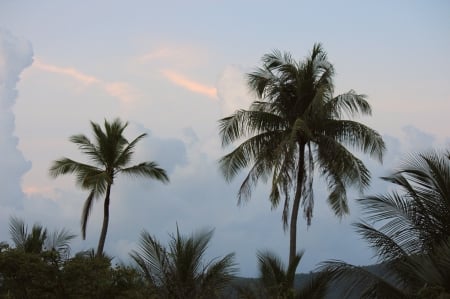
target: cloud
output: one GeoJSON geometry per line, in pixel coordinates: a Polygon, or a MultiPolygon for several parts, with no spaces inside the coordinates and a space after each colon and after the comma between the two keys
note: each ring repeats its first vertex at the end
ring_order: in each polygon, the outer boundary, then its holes
{"type": "Polygon", "coordinates": [[[163,60],[161,59],[171,58],[175,56],[178,56],[178,51],[173,48],[166,47],[162,47],[155,50],[142,55],[138,57],[139,61],[144,63],[156,60],[163,60]]]}
{"type": "Polygon", "coordinates": [[[418,150],[420,151],[430,149],[434,144],[436,140],[436,137],[413,126],[409,125],[402,128],[403,133],[404,133],[407,144],[407,150],[418,150]]]}
{"type": "Polygon", "coordinates": [[[139,145],[136,149],[135,156],[136,161],[154,161],[167,171],[168,175],[172,174],[176,167],[181,167],[187,164],[186,147],[182,140],[174,138],[162,138],[154,135],[150,129],[139,123],[135,122],[131,122],[129,127],[127,129],[130,136],[136,136],[145,132],[147,135],[144,139],[140,140],[139,145]]]}
{"type": "Polygon", "coordinates": [[[217,88],[218,89],[217,93],[219,98],[223,116],[227,116],[233,113],[238,109],[247,109],[253,100],[245,81],[245,74],[244,70],[240,67],[233,65],[228,65],[221,74],[218,81],[217,88]]]}
{"type": "Polygon", "coordinates": [[[66,68],[60,67],[42,62],[40,59],[36,58],[34,61],[33,66],[44,71],[45,71],[58,74],[66,75],[71,77],[83,83],[88,84],[100,83],[103,82],[99,79],[93,76],[87,75],[73,68],[66,68]]]}
{"type": "Polygon", "coordinates": [[[184,88],[190,91],[207,96],[214,99],[217,99],[217,91],[215,87],[208,86],[194,81],[172,70],[161,70],[162,74],[168,79],[175,84],[184,88]]]}
{"type": "Polygon", "coordinates": [[[193,45],[185,44],[169,44],[171,43],[161,45],[144,54],[137,57],[137,62],[142,64],[143,63],[147,64],[148,63],[161,63],[165,65],[170,65],[177,68],[185,68],[196,67],[207,64],[209,60],[209,52],[201,47],[197,47],[193,45]]]}
{"type": "Polygon", "coordinates": [[[15,103],[17,96],[17,91],[16,86],[22,71],[32,63],[33,53],[31,45],[28,41],[14,37],[8,31],[0,29],[0,154],[0,189],[2,193],[0,200],[0,205],[21,207],[24,195],[21,189],[21,181],[22,177],[31,167],[31,162],[26,161],[21,151],[17,148],[18,142],[18,138],[14,136],[15,126],[15,118],[12,109],[15,103]]]}
{"type": "Polygon", "coordinates": [[[112,96],[119,98],[123,103],[132,103],[137,97],[137,93],[132,86],[127,83],[121,82],[114,82],[112,83],[105,83],[103,84],[106,91],[106,92],[112,96]]]}
{"type": "Polygon", "coordinates": [[[57,74],[62,75],[68,76],[86,85],[94,85],[100,88],[109,95],[118,99],[124,104],[129,104],[133,102],[139,95],[137,91],[129,83],[123,82],[109,82],[97,77],[90,75],[84,73],[74,68],[68,67],[62,67],[50,64],[44,62],[40,59],[36,58],[34,64],[33,62],[33,67],[43,71],[57,74]]]}
{"type": "Polygon", "coordinates": [[[50,198],[55,198],[57,197],[57,193],[55,189],[49,186],[48,186],[29,185],[31,186],[25,186],[21,189],[27,197],[40,196],[44,196],[50,198]]]}
{"type": "Polygon", "coordinates": [[[140,68],[144,64],[147,72],[149,67],[156,70],[172,83],[183,88],[188,91],[208,97],[217,100],[217,89],[213,86],[198,82],[185,74],[192,74],[197,71],[202,66],[210,66],[208,57],[210,53],[206,50],[200,47],[196,47],[195,45],[166,43],[153,48],[153,49],[145,54],[138,56],[135,60],[140,68]]]}

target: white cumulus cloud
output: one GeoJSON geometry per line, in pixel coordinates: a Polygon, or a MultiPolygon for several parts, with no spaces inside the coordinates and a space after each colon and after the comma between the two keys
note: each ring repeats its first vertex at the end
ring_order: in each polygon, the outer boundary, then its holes
{"type": "Polygon", "coordinates": [[[4,205],[21,206],[23,198],[23,193],[20,185],[22,176],[30,169],[31,163],[25,159],[21,151],[17,148],[18,142],[18,138],[14,135],[15,127],[15,118],[12,110],[18,94],[16,86],[20,78],[21,72],[32,63],[33,55],[31,44],[27,41],[16,37],[4,29],[0,29],[0,154],[0,189],[2,193],[0,197],[0,205],[4,205]]]}
{"type": "Polygon", "coordinates": [[[217,85],[217,94],[220,100],[220,103],[223,116],[227,116],[233,113],[238,109],[247,109],[253,100],[253,98],[246,84],[245,73],[243,69],[237,66],[233,65],[228,65],[221,74],[218,80],[217,85]]]}

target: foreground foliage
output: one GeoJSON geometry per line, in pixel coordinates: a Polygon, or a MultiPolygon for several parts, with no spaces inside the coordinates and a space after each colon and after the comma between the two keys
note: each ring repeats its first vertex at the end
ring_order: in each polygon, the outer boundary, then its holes
{"type": "Polygon", "coordinates": [[[107,299],[144,298],[145,283],[135,269],[124,266],[112,266],[110,258],[103,256],[96,258],[92,251],[79,253],[73,257],[69,257],[70,247],[70,241],[74,236],[64,229],[48,235],[48,230],[39,224],[34,224],[30,232],[23,221],[17,218],[11,218],[10,231],[13,247],[2,241],[0,248],[0,298],[19,299],[58,299],[62,298],[69,299],[107,299]]]}

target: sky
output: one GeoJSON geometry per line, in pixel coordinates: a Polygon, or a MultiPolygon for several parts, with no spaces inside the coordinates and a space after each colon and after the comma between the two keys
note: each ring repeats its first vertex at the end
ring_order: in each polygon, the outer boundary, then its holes
{"type": "MultiPolygon", "coordinates": [[[[290,52],[296,60],[304,59],[317,41],[322,44],[335,68],[336,94],[352,90],[366,94],[374,115],[357,120],[379,131],[388,146],[383,165],[364,157],[372,175],[372,186],[365,194],[385,193],[391,188],[378,178],[388,174],[410,153],[450,147],[449,119],[450,101],[450,1],[258,1],[254,0],[234,1],[209,0],[199,1],[42,1],[0,0],[0,241],[9,241],[8,223],[11,216],[21,217],[30,225],[37,221],[51,230],[66,228],[79,235],[71,244],[74,252],[96,247],[102,219],[102,202],[97,202],[89,220],[86,241],[80,238],[80,216],[86,192],[76,188],[73,177],[49,178],[48,171],[52,161],[64,156],[85,162],[77,149],[68,139],[72,135],[82,133],[90,136],[90,120],[98,123],[118,117],[129,123],[124,135],[130,140],[142,133],[149,135],[138,144],[134,162],[155,161],[168,172],[171,182],[167,185],[143,179],[118,178],[112,189],[110,223],[105,249],[117,261],[129,262],[128,252],[137,248],[140,232],[145,229],[164,243],[178,226],[184,235],[206,228],[216,229],[206,257],[213,258],[235,252],[240,276],[257,276],[256,251],[270,249],[287,261],[289,236],[282,231],[281,208],[270,210],[267,185],[259,184],[248,203],[238,207],[236,196],[243,173],[230,183],[226,182],[219,171],[217,161],[232,148],[221,148],[217,120],[247,106],[255,99],[246,87],[245,74],[261,65],[261,57],[275,49],[290,52]]],[[[343,219],[336,219],[325,202],[327,189],[320,179],[316,179],[314,216],[311,227],[307,228],[305,218],[299,221],[298,248],[306,251],[297,272],[310,272],[322,261],[336,259],[359,265],[376,262],[371,251],[350,225],[362,217],[361,210],[352,200],[363,195],[352,191],[349,196],[351,214],[343,219]]]]}

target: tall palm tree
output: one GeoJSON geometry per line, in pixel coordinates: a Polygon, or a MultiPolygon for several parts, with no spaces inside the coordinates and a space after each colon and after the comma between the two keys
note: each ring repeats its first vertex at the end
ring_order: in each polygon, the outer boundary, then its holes
{"type": "Polygon", "coordinates": [[[445,152],[429,152],[410,156],[396,172],[382,179],[394,184],[397,188],[393,191],[385,195],[369,196],[359,201],[366,216],[366,221],[355,224],[358,232],[376,252],[384,270],[381,274],[372,273],[361,267],[351,265],[341,261],[331,261],[323,264],[321,269],[328,269],[336,281],[346,281],[356,288],[350,289],[360,292],[359,296],[363,298],[450,298],[450,235],[450,151],[445,152]]]}
{"type": "Polygon", "coordinates": [[[226,179],[231,180],[243,169],[250,168],[238,192],[238,203],[250,198],[252,189],[259,180],[267,181],[271,177],[271,192],[269,198],[274,209],[280,204],[281,197],[284,196],[282,220],[284,229],[288,228],[291,192],[294,194],[290,218],[290,241],[289,264],[296,258],[297,221],[299,208],[302,207],[309,226],[313,215],[314,196],[312,187],[315,167],[319,167],[319,173],[325,178],[330,192],[328,202],[336,215],[340,217],[348,213],[346,190],[348,186],[356,186],[361,190],[369,185],[370,173],[361,160],[356,157],[346,146],[358,149],[381,161],[385,146],[381,137],[377,132],[362,124],[345,118],[371,114],[371,108],[365,96],[352,91],[337,96],[333,95],[334,88],[333,83],[334,70],[320,44],[315,44],[311,53],[304,61],[295,62],[290,54],[277,51],[263,56],[263,66],[248,75],[248,85],[255,93],[258,99],[253,102],[248,110],[239,110],[230,116],[220,120],[220,132],[223,147],[244,139],[233,151],[221,158],[220,167],[226,179]]]}
{"type": "Polygon", "coordinates": [[[114,180],[119,173],[133,177],[148,177],[166,183],[169,181],[168,177],[164,169],[160,168],[155,162],[144,162],[130,166],[129,164],[134,153],[134,149],[138,141],[145,137],[145,133],[140,135],[130,142],[123,136],[123,132],[129,123],[123,123],[118,117],[111,122],[105,120],[104,125],[104,131],[98,123],[91,122],[91,126],[94,134],[94,142],[82,134],[70,136],[70,141],[76,144],[82,153],[86,155],[93,164],[91,165],[75,161],[68,158],[64,158],[54,161],[49,172],[52,177],[56,177],[67,174],[76,174],[76,184],[85,190],[89,190],[89,194],[84,204],[81,220],[82,236],[85,240],[87,223],[94,200],[104,196],[103,223],[97,250],[97,256],[102,255],[106,238],[109,220],[110,193],[114,180]]]}
{"type": "Polygon", "coordinates": [[[215,298],[221,298],[221,293],[230,283],[236,271],[234,261],[234,254],[229,254],[222,258],[217,258],[208,262],[203,261],[205,252],[212,237],[213,231],[201,231],[188,237],[180,235],[178,228],[176,235],[172,235],[167,247],[164,247],[160,242],[144,230],[141,234],[140,243],[138,251],[134,251],[130,254],[147,280],[150,284],[157,298],[183,299],[194,298],[200,299],[215,298]]]}
{"type": "Polygon", "coordinates": [[[292,263],[286,268],[282,261],[273,253],[269,251],[261,251],[257,254],[259,270],[259,279],[256,285],[238,288],[239,298],[244,299],[320,299],[325,297],[327,290],[328,275],[327,272],[318,273],[307,282],[299,290],[293,289],[296,271],[304,252],[298,253],[292,263]]]}

